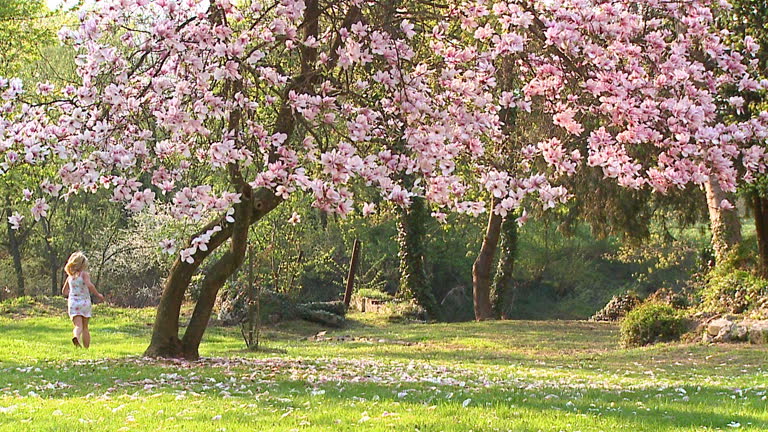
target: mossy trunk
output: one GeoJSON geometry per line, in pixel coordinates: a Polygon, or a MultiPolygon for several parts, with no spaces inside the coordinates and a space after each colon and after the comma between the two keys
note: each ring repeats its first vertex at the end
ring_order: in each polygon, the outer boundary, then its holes
{"type": "Polygon", "coordinates": [[[498,244],[502,220],[501,216],[492,211],[497,201],[493,200],[491,204],[491,208],[486,229],[481,248],[475,261],[472,268],[473,284],[473,295],[475,319],[481,321],[495,318],[491,300],[491,273],[495,254],[498,244]]]}
{"type": "Polygon", "coordinates": [[[514,214],[509,214],[504,219],[500,227],[499,257],[498,265],[492,289],[492,303],[495,314],[503,319],[508,319],[507,311],[514,305],[517,297],[517,293],[513,285],[512,278],[518,246],[518,225],[514,214]]]}
{"type": "Polygon", "coordinates": [[[398,241],[399,245],[400,273],[399,296],[405,298],[413,298],[421,306],[425,308],[430,317],[434,317],[437,310],[437,303],[428,281],[425,265],[426,235],[426,228],[430,217],[424,198],[415,197],[409,208],[401,210],[398,222],[398,241]]]}
{"type": "Polygon", "coordinates": [[[721,208],[721,203],[725,200],[735,204],[735,199],[733,195],[723,191],[716,177],[711,175],[706,183],[705,181],[705,189],[708,207],[712,236],[711,240],[716,260],[716,264],[722,263],[738,245],[741,241],[741,228],[737,210],[736,209],[728,210],[721,208]]]}

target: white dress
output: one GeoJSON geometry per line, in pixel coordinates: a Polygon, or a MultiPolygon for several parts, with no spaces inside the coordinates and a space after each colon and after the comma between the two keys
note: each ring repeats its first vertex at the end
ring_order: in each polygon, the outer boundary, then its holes
{"type": "Polygon", "coordinates": [[[69,287],[68,304],[68,312],[70,319],[76,316],[82,316],[87,318],[91,317],[92,306],[90,293],[81,275],[76,276],[78,277],[69,277],[68,280],[69,287]]]}

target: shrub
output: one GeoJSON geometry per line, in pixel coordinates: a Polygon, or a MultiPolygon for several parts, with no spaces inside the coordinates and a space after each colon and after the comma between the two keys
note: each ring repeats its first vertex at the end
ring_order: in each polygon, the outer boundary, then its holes
{"type": "Polygon", "coordinates": [[[685,328],[683,319],[674,308],[668,305],[650,302],[642,305],[628,313],[621,323],[620,329],[621,343],[624,347],[642,346],[654,343],[679,339],[685,328]]]}
{"type": "Polygon", "coordinates": [[[385,292],[379,290],[368,288],[362,288],[355,291],[354,294],[356,297],[387,301],[393,300],[393,297],[389,294],[385,292]]]}
{"type": "Polygon", "coordinates": [[[725,268],[715,270],[711,272],[705,288],[702,292],[703,310],[721,313],[744,313],[758,307],[760,300],[768,297],[768,281],[743,270],[725,268]]]}
{"type": "Polygon", "coordinates": [[[610,301],[599,311],[594,314],[590,319],[592,321],[618,321],[622,318],[627,315],[627,313],[639,306],[641,302],[636,293],[632,292],[629,292],[622,295],[612,297],[610,301]]]}
{"type": "Polygon", "coordinates": [[[390,314],[387,319],[391,322],[411,322],[415,321],[420,322],[426,322],[430,318],[425,309],[417,304],[412,300],[408,300],[410,301],[396,302],[389,303],[390,314]]]}
{"type": "Polygon", "coordinates": [[[647,297],[646,302],[665,304],[670,306],[677,310],[682,310],[691,307],[691,299],[683,293],[677,292],[668,288],[661,288],[656,291],[647,297]]]}

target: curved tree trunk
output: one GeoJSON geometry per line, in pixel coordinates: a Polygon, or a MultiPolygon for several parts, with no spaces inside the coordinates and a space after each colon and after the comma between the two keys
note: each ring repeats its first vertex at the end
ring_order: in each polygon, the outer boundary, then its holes
{"type": "Polygon", "coordinates": [[[507,319],[506,311],[513,305],[516,299],[516,293],[512,284],[512,278],[518,245],[518,227],[514,212],[505,217],[500,227],[499,260],[496,274],[494,279],[491,299],[495,314],[503,319],[507,319]]]}
{"type": "Polygon", "coordinates": [[[235,220],[230,241],[230,249],[220,258],[214,264],[208,271],[202,282],[202,289],[186,331],[181,342],[183,357],[189,360],[195,360],[199,358],[199,346],[207,326],[219,291],[229,277],[233,275],[244,261],[248,243],[248,231],[250,224],[252,200],[250,188],[246,188],[243,192],[241,202],[235,206],[235,220]]]}
{"type": "Polygon", "coordinates": [[[428,281],[425,266],[426,232],[426,224],[429,218],[428,211],[424,198],[415,196],[409,208],[401,210],[398,222],[398,235],[400,266],[400,273],[399,296],[406,298],[412,298],[427,311],[430,317],[435,317],[437,310],[437,303],[428,281]]]}
{"type": "MultiPolygon", "coordinates": [[[[16,286],[15,295],[19,297],[23,296],[25,293],[25,289],[21,254],[19,237],[10,222],[6,221],[9,244],[9,251],[12,257],[14,270],[17,282],[16,286]]],[[[12,212],[11,207],[6,207],[6,211],[7,215],[11,216],[12,212]]]]}
{"type": "MultiPolygon", "coordinates": [[[[194,256],[195,260],[192,264],[184,262],[177,258],[166,281],[156,316],[150,344],[143,355],[150,357],[163,357],[174,358],[185,357],[184,344],[179,337],[179,322],[180,310],[186,290],[192,277],[206,257],[232,237],[237,222],[237,218],[234,223],[227,223],[222,220],[217,220],[209,224],[191,238],[196,237],[218,225],[223,228],[212,236],[207,251],[198,251],[194,256]]],[[[246,227],[256,222],[275,208],[281,203],[282,199],[266,188],[260,188],[254,192],[250,207],[251,212],[246,227]]],[[[210,310],[206,319],[202,320],[205,309],[205,302],[201,305],[195,321],[203,321],[206,325],[210,314],[210,310]]],[[[186,347],[190,346],[195,331],[189,337],[185,334],[187,341],[186,347]]],[[[236,266],[224,279],[228,278],[237,268],[236,266]]],[[[190,327],[194,325],[190,320],[190,327]]],[[[202,339],[202,332],[198,338],[202,339]]],[[[214,282],[213,278],[208,282],[214,282]]],[[[205,328],[200,329],[204,332],[205,328]]]]}
{"type": "Polygon", "coordinates": [[[735,203],[734,197],[722,190],[716,177],[711,175],[705,185],[712,237],[712,244],[716,260],[716,265],[722,263],[741,241],[741,228],[737,210],[728,210],[722,209],[720,205],[723,200],[728,200],[732,203],[735,203]]]}
{"type": "Polygon", "coordinates": [[[231,236],[232,224],[223,224],[221,220],[210,223],[194,236],[194,238],[218,225],[222,227],[222,230],[213,235],[206,251],[198,251],[195,255],[195,261],[189,264],[177,257],[165,282],[164,287],[158,307],[149,347],[145,351],[144,355],[150,357],[182,357],[182,344],[178,335],[180,310],[188,286],[193,276],[204,259],[214,250],[231,236]]]}
{"type": "Polygon", "coordinates": [[[475,318],[479,321],[486,320],[494,318],[490,292],[491,286],[491,271],[495,254],[499,239],[502,221],[501,216],[495,213],[493,209],[497,203],[496,200],[492,200],[486,231],[480,251],[473,265],[472,271],[473,281],[473,294],[475,318]]]}
{"type": "Polygon", "coordinates": [[[53,244],[51,243],[52,233],[50,229],[50,220],[42,217],[44,232],[43,239],[46,249],[49,270],[51,281],[51,296],[58,296],[60,287],[58,283],[58,269],[59,269],[56,251],[53,244]]]}
{"type": "Polygon", "coordinates": [[[757,191],[750,192],[751,205],[755,224],[758,250],[758,261],[759,273],[762,278],[768,278],[768,200],[757,191]]]}

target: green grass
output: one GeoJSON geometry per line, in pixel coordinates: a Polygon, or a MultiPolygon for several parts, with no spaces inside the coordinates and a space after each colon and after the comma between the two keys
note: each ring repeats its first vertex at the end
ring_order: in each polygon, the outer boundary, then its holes
{"type": "Polygon", "coordinates": [[[629,350],[618,348],[618,332],[615,325],[572,321],[516,321],[451,324],[389,324],[379,317],[356,313],[346,329],[328,331],[325,339],[307,340],[322,329],[303,322],[287,322],[265,331],[265,351],[245,352],[237,328],[210,328],[200,352],[207,358],[195,363],[144,360],[140,356],[148,340],[153,309],[135,310],[96,306],[92,323],[93,347],[87,351],[74,349],[69,341],[70,329],[62,301],[23,299],[0,304],[0,431],[260,431],[471,431],[639,431],[768,430],[766,348],[747,345],[664,345],[629,350]]]}

